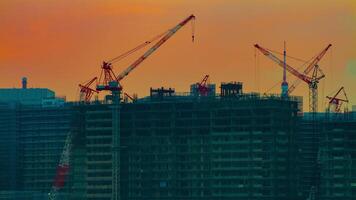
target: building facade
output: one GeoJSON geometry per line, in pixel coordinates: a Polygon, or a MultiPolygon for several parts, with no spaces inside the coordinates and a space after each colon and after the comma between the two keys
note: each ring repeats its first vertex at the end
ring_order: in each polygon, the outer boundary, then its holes
{"type": "Polygon", "coordinates": [[[15,103],[0,103],[0,160],[2,161],[0,165],[0,191],[9,190],[15,190],[20,186],[19,179],[19,175],[20,165],[18,165],[19,147],[18,132],[19,132],[18,128],[17,109],[18,105],[15,103]]]}
{"type": "Polygon", "coordinates": [[[295,165],[293,157],[296,153],[293,145],[295,141],[298,103],[294,101],[259,97],[246,95],[239,98],[208,98],[177,98],[173,97],[159,100],[150,99],[132,104],[122,105],[120,133],[121,141],[121,194],[124,199],[284,199],[292,199],[296,197],[295,184],[296,174],[293,173],[295,165]]]}
{"type": "Polygon", "coordinates": [[[326,121],[324,127],[321,139],[320,154],[321,176],[321,184],[320,186],[321,190],[320,199],[325,200],[347,200],[356,199],[356,120],[342,120],[338,121],[326,121]]]}

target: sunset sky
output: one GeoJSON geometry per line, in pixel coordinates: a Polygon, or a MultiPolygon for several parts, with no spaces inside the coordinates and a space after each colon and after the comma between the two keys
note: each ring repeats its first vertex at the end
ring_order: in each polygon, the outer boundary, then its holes
{"type": "MultiPolygon", "coordinates": [[[[265,92],[282,79],[282,69],[260,53],[255,57],[254,43],[258,43],[263,47],[283,52],[283,41],[287,41],[287,54],[305,60],[309,60],[329,44],[334,45],[319,64],[327,77],[319,85],[319,109],[323,108],[326,95],[332,95],[340,86],[345,86],[352,104],[356,104],[356,0],[301,0],[295,1],[275,0],[103,0],[0,0],[0,87],[20,87],[20,78],[26,76],[29,80],[29,87],[46,87],[56,91],[57,95],[65,95],[70,100],[77,100],[78,90],[77,84],[99,75],[101,62],[117,56],[156,35],[172,27],[191,14],[196,15],[196,43],[191,42],[191,24],[184,27],[125,79],[121,83],[124,87],[124,91],[130,94],[137,93],[139,97],[147,95],[150,87],[174,87],[178,91],[188,91],[191,83],[199,81],[206,74],[210,75],[211,81],[218,84],[222,81],[240,81],[244,83],[244,91],[249,92],[254,91],[265,92]]],[[[118,74],[145,51],[140,51],[122,62],[115,65],[114,71],[118,74]]],[[[308,102],[307,84],[301,83],[293,94],[304,96],[304,103],[308,102]]],[[[299,69],[303,64],[289,59],[290,65],[299,69]]],[[[281,92],[278,84],[271,92],[276,93],[281,92]]],[[[291,83],[295,78],[288,75],[288,79],[291,83]]]]}

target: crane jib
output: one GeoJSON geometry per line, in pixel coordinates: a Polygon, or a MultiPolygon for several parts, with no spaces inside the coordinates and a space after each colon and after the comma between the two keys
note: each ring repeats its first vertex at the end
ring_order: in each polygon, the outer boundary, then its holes
{"type": "Polygon", "coordinates": [[[120,81],[124,78],[141,63],[147,58],[154,52],[163,44],[169,39],[181,28],[188,22],[193,19],[195,19],[195,15],[191,15],[182,22],[177,25],[171,29],[155,44],[140,57],[126,69],[121,73],[118,75],[116,80],[119,81],[120,81]]]}

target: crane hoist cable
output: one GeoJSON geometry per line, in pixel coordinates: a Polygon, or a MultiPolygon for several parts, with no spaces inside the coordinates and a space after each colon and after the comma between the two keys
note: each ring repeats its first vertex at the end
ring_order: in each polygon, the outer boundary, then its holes
{"type": "MultiPolygon", "coordinates": [[[[309,62],[302,59],[295,57],[287,55],[285,56],[288,58],[290,58],[295,60],[298,61],[305,63],[309,62]]],[[[278,52],[278,51],[267,48],[266,47],[267,50],[280,55],[284,55],[284,53],[278,52]]]]}
{"type": "Polygon", "coordinates": [[[111,59],[106,62],[110,63],[115,63],[125,58],[135,52],[145,47],[155,41],[159,39],[168,32],[168,30],[152,38],[151,39],[144,42],[135,47],[124,53],[111,59]]]}
{"type": "MultiPolygon", "coordinates": [[[[146,52],[137,59],[123,71],[116,76],[113,70],[111,62],[106,62],[104,61],[102,65],[102,71],[98,81],[97,90],[101,91],[106,90],[106,91],[123,90],[119,82],[138,66],[148,57],[153,53],[163,44],[170,38],[181,28],[190,21],[195,21],[195,15],[191,15],[185,19],[171,29],[155,37],[150,41],[147,41],[128,51],[110,60],[112,62],[116,62],[126,57],[136,51],[144,47],[152,42],[152,41],[157,40],[146,52]]],[[[192,36],[192,41],[194,41],[195,35],[194,37],[194,30],[192,36]]]]}

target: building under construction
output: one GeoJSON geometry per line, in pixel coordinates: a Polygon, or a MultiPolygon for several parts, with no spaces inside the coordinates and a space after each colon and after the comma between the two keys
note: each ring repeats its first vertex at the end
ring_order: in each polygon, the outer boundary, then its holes
{"type": "Polygon", "coordinates": [[[121,199],[289,199],[304,200],[312,196],[322,200],[341,199],[354,199],[356,187],[355,173],[356,169],[354,136],[356,123],[354,118],[319,120],[316,139],[311,121],[300,117],[301,99],[296,97],[282,98],[278,95],[262,96],[256,93],[242,93],[242,82],[222,83],[219,94],[200,95],[187,93],[177,93],[171,88],[162,88],[152,89],[149,96],[137,99],[132,102],[122,102],[119,107],[117,120],[113,120],[114,112],[112,103],[95,101],[88,104],[83,103],[47,104],[48,100],[29,105],[3,103],[1,109],[1,133],[2,141],[1,155],[6,164],[1,167],[7,172],[2,174],[1,196],[18,199],[27,193],[42,199],[48,193],[55,178],[56,170],[64,144],[66,136],[70,133],[74,135],[69,176],[65,180],[64,186],[58,193],[60,199],[84,199],[97,200],[112,199],[114,192],[121,199]],[[118,183],[113,182],[113,168],[117,169],[118,183]],[[119,146],[115,149],[111,148],[115,137],[119,139],[119,146]],[[113,150],[118,152],[118,162],[113,162],[113,150]],[[113,190],[115,183],[117,191],[113,190]]]}
{"type": "MultiPolygon", "coordinates": [[[[223,96],[212,96],[180,95],[173,92],[167,88],[151,89],[151,95],[137,100],[133,103],[125,103],[120,105],[120,125],[117,131],[120,141],[118,163],[112,163],[112,145],[113,135],[112,108],[110,104],[102,104],[80,105],[85,122],[83,138],[86,142],[86,198],[92,200],[112,199],[112,169],[116,164],[119,170],[119,196],[123,199],[257,199],[292,199],[296,194],[294,183],[296,179],[294,158],[295,152],[296,125],[299,102],[297,98],[286,100],[276,96],[263,97],[256,94],[238,94],[232,91],[223,96]]],[[[241,89],[242,83],[237,83],[241,89]]]]}
{"type": "Polygon", "coordinates": [[[326,121],[323,128],[320,145],[320,152],[318,162],[320,162],[321,175],[320,186],[320,199],[327,200],[348,200],[355,199],[356,195],[356,119],[351,118],[327,121],[326,121]]]}

